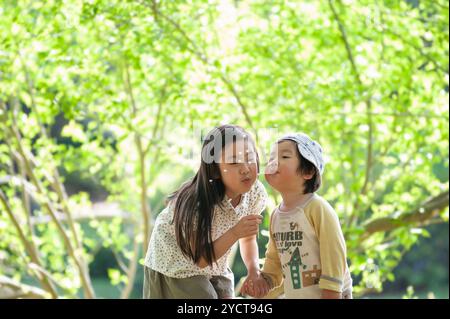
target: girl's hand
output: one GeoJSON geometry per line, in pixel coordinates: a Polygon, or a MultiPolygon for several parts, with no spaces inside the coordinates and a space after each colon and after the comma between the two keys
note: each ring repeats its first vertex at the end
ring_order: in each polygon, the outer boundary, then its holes
{"type": "Polygon", "coordinates": [[[255,298],[261,298],[267,295],[270,289],[270,288],[267,282],[264,278],[259,271],[255,273],[249,273],[249,274],[245,280],[241,289],[241,294],[244,295],[246,294],[251,296],[255,298]]]}
{"type": "Polygon", "coordinates": [[[258,227],[262,222],[262,216],[258,215],[249,215],[242,218],[241,218],[239,222],[233,227],[231,229],[232,232],[237,239],[238,239],[251,236],[258,234],[259,227],[258,227]]]}

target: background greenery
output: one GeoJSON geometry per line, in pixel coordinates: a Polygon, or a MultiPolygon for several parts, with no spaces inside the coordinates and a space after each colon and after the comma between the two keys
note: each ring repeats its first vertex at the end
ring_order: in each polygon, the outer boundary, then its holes
{"type": "MultiPolygon", "coordinates": [[[[0,0],[0,297],[140,298],[142,286],[142,264],[154,219],[164,206],[165,197],[195,172],[198,157],[189,155],[200,147],[200,135],[219,123],[238,123],[254,133],[263,154],[279,133],[303,130],[319,141],[327,152],[328,162],[320,194],[330,201],[339,215],[347,242],[349,262],[355,285],[355,297],[434,297],[448,298],[448,141],[449,117],[448,70],[449,20],[448,1],[300,0],[121,1],[113,0],[18,1],[0,0]]],[[[267,241],[268,213],[280,199],[272,192],[260,241],[261,257],[267,241]]],[[[239,256],[231,260],[237,283],[245,272],[239,256]]]]}

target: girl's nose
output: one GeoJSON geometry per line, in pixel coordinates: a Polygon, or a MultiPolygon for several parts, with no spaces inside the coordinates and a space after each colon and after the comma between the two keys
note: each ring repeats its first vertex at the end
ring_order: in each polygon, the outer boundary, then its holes
{"type": "Polygon", "coordinates": [[[243,164],[240,170],[240,173],[244,175],[248,174],[250,172],[249,163],[243,163],[243,164]]]}

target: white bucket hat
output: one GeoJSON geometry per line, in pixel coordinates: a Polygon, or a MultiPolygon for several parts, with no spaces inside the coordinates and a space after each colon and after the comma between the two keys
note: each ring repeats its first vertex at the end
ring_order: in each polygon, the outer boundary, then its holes
{"type": "Polygon", "coordinates": [[[297,145],[299,151],[302,156],[313,164],[317,169],[321,177],[325,167],[325,163],[323,157],[323,153],[322,148],[319,143],[313,140],[307,135],[303,133],[294,133],[292,134],[288,134],[284,136],[277,141],[278,143],[287,140],[294,141],[297,145]]]}

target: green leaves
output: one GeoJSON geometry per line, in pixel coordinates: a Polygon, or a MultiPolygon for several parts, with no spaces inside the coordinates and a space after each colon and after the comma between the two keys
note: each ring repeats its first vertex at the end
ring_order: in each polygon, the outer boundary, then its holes
{"type": "Polygon", "coordinates": [[[119,270],[115,269],[108,269],[108,277],[110,278],[112,286],[116,286],[123,283],[124,284],[128,283],[127,282],[127,277],[120,272],[119,270]]]}
{"type": "MultiPolygon", "coordinates": [[[[116,201],[122,210],[129,212],[132,224],[142,226],[142,216],[155,217],[163,205],[165,197],[196,170],[198,158],[185,159],[200,142],[195,129],[205,130],[223,122],[239,124],[249,129],[251,124],[259,132],[261,148],[266,151],[277,137],[266,133],[272,129],[280,134],[290,131],[304,131],[322,143],[328,160],[321,194],[332,203],[339,215],[347,241],[350,262],[362,294],[368,283],[380,289],[384,280],[394,280],[391,274],[404,252],[415,244],[420,237],[428,235],[421,225],[403,226],[388,232],[375,233],[364,240],[366,221],[398,216],[414,210],[428,199],[448,190],[448,4],[444,0],[421,2],[417,8],[404,1],[375,2],[367,0],[335,2],[335,14],[327,1],[183,1],[159,2],[156,11],[149,2],[68,0],[63,2],[24,1],[20,2],[3,1],[0,11],[0,126],[9,129],[0,131],[0,181],[7,175],[23,175],[19,170],[19,141],[32,165],[33,172],[44,188],[36,197],[36,217],[48,217],[44,205],[50,203],[61,213],[65,204],[55,190],[52,177],[57,168],[69,187],[71,182],[85,191],[94,183],[102,188],[101,200],[116,201]],[[14,127],[20,135],[17,141],[10,131],[14,127]],[[145,213],[145,203],[155,210],[145,213]]],[[[122,252],[127,265],[133,258],[130,249],[133,239],[143,242],[142,229],[133,228],[122,219],[91,221],[95,233],[82,236],[87,261],[93,260],[98,237],[102,246],[122,252]]],[[[47,269],[54,274],[62,270],[69,254],[57,239],[55,225],[41,224],[36,227],[37,245],[47,269]]],[[[0,272],[21,273],[26,269],[25,259],[17,257],[20,245],[0,205],[0,236],[0,272]]],[[[20,183],[0,185],[15,208],[27,217],[20,183]]],[[[74,265],[57,279],[71,282],[63,285],[75,290],[82,286],[74,265]]],[[[76,187],[67,200],[72,211],[96,199],[79,195],[76,187]]],[[[111,269],[108,274],[113,284],[127,284],[123,269],[111,269]]],[[[436,214],[448,223],[448,206],[436,214]]],[[[28,174],[24,175],[28,183],[34,183],[28,174]]]]}

